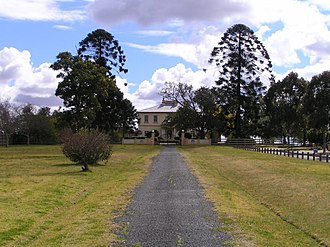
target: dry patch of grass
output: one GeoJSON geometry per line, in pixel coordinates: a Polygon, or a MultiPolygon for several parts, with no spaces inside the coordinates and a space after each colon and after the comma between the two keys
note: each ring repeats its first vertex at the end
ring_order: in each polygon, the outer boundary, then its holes
{"type": "Polygon", "coordinates": [[[116,236],[112,232],[116,226],[111,220],[122,210],[126,207],[130,199],[130,192],[142,179],[147,174],[151,158],[159,152],[159,148],[150,146],[125,146],[119,145],[114,147],[113,155],[107,164],[101,164],[91,167],[92,172],[80,172],[81,168],[64,157],[59,146],[37,146],[0,148],[0,246],[109,246],[109,243],[116,240],[116,236]]]}
{"type": "Polygon", "coordinates": [[[280,156],[276,156],[234,149],[227,147],[213,146],[209,147],[186,147],[180,148],[192,169],[200,180],[206,191],[207,197],[213,202],[219,215],[228,225],[236,238],[233,244],[239,246],[330,246],[330,166],[326,164],[280,156]]]}

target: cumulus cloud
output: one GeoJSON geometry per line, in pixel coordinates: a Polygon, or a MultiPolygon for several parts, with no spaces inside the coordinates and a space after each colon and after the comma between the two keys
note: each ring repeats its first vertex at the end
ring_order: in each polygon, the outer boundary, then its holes
{"type": "Polygon", "coordinates": [[[208,87],[213,86],[215,80],[213,72],[206,72],[206,73],[201,70],[194,71],[190,68],[180,63],[175,66],[168,69],[165,68],[157,69],[149,80],[144,80],[139,86],[137,90],[133,93],[128,93],[126,90],[125,96],[130,100],[131,100],[137,109],[140,110],[160,103],[162,98],[159,94],[160,90],[164,87],[165,82],[185,83],[189,85],[192,85],[195,90],[203,86],[208,87]]]}
{"type": "Polygon", "coordinates": [[[280,74],[276,77],[279,79],[283,79],[288,73],[292,71],[298,73],[299,77],[302,77],[307,80],[311,80],[312,77],[316,75],[318,75],[325,71],[329,71],[330,69],[330,59],[322,59],[317,63],[308,65],[302,68],[294,68],[289,70],[284,74],[280,74]]]}
{"type": "MultiPolygon", "coordinates": [[[[257,35],[264,44],[270,55],[272,63],[278,67],[287,68],[288,71],[296,67],[308,66],[319,62],[321,59],[326,60],[329,48],[330,38],[330,32],[328,27],[329,19],[326,13],[320,10],[328,7],[322,1],[314,0],[307,1],[285,0],[272,1],[244,0],[245,4],[249,4],[248,11],[243,12],[247,15],[242,20],[243,23],[251,24],[257,35]]],[[[167,43],[162,43],[154,45],[144,45],[133,43],[128,43],[129,46],[148,52],[169,56],[179,57],[190,63],[195,65],[199,68],[207,67],[207,64],[212,48],[216,45],[224,31],[223,23],[217,27],[213,26],[203,27],[201,24],[197,30],[180,32],[185,28],[180,27],[167,43]]]]}
{"type": "Polygon", "coordinates": [[[163,43],[156,45],[142,45],[134,43],[126,43],[128,46],[142,50],[146,52],[154,53],[168,56],[179,57],[188,62],[200,68],[208,67],[208,60],[210,57],[211,52],[214,46],[220,41],[221,31],[214,27],[210,26],[208,27],[199,29],[189,34],[191,36],[187,42],[175,42],[163,43]]]}
{"type": "Polygon", "coordinates": [[[4,18],[13,19],[23,20],[46,21],[50,20],[55,21],[61,20],[68,21],[81,20],[85,18],[85,13],[80,10],[62,10],[56,0],[12,0],[8,1],[1,1],[0,8],[0,17],[4,18]]]}
{"type": "Polygon", "coordinates": [[[20,104],[23,103],[30,103],[41,106],[49,106],[53,107],[62,105],[61,100],[55,97],[54,94],[58,84],[58,79],[56,78],[57,72],[49,68],[50,64],[48,63],[44,63],[37,67],[33,67],[30,59],[31,55],[29,51],[20,51],[15,48],[10,48],[4,47],[0,52],[0,84],[1,88],[0,93],[0,98],[8,99],[8,98],[20,104]]]}
{"type": "Polygon", "coordinates": [[[147,36],[155,36],[159,37],[162,36],[166,36],[170,35],[174,33],[173,31],[159,30],[139,30],[141,31],[137,31],[134,33],[139,34],[147,36]]]}
{"type": "Polygon", "coordinates": [[[161,0],[96,0],[89,5],[88,10],[91,16],[100,23],[111,25],[118,22],[133,21],[145,25],[155,24],[178,19],[186,22],[197,21],[211,21],[231,19],[241,16],[243,12],[247,11],[248,5],[238,0],[207,0],[203,1],[187,0],[169,0],[165,1],[161,0]]]}
{"type": "Polygon", "coordinates": [[[309,46],[321,40],[325,40],[330,43],[330,32],[327,26],[327,15],[321,12],[317,5],[312,4],[307,1],[288,1],[281,0],[269,2],[267,1],[262,1],[258,4],[254,4],[252,13],[258,23],[268,23],[267,25],[263,25],[260,27],[262,35],[266,33],[271,33],[270,37],[266,37],[264,41],[266,47],[274,64],[278,66],[284,66],[288,68],[292,68],[296,65],[302,62],[298,54],[299,50],[303,52],[305,56],[310,56],[313,52],[309,50],[309,46]]]}

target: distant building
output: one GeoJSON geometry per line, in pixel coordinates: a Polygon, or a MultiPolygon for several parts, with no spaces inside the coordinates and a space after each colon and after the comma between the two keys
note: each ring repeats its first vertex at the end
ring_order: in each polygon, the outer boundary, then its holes
{"type": "Polygon", "coordinates": [[[178,109],[178,104],[174,101],[163,100],[161,104],[145,109],[138,111],[139,119],[139,129],[144,137],[151,131],[156,130],[159,132],[159,136],[164,139],[171,140],[177,135],[178,130],[175,129],[175,127],[171,127],[171,124],[165,122],[167,116],[171,113],[175,113],[178,109]]]}

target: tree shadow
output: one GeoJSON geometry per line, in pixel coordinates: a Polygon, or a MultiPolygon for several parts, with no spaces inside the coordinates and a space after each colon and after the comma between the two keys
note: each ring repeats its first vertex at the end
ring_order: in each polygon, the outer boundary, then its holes
{"type": "Polygon", "coordinates": [[[81,165],[74,163],[63,163],[61,164],[57,164],[51,165],[54,167],[76,167],[81,165]]]}

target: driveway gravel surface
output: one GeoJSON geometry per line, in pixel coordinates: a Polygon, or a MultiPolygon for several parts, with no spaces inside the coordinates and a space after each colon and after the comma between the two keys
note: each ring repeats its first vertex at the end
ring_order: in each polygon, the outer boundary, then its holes
{"type": "Polygon", "coordinates": [[[196,179],[189,170],[182,157],[178,152],[175,146],[163,146],[160,154],[154,158],[150,173],[144,180],[142,184],[135,189],[132,203],[129,206],[126,214],[116,220],[126,226],[117,235],[125,240],[116,246],[148,246],[152,247],[161,246],[194,246],[198,247],[207,246],[225,246],[224,242],[230,240],[229,234],[218,230],[221,226],[216,214],[212,208],[212,204],[205,199],[203,191],[201,187],[196,179]]]}

